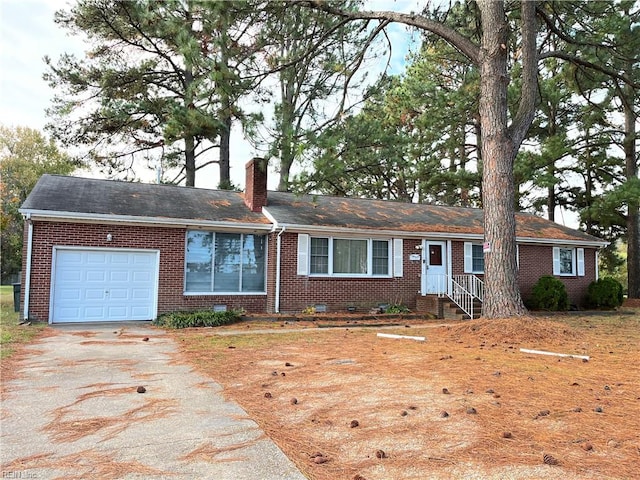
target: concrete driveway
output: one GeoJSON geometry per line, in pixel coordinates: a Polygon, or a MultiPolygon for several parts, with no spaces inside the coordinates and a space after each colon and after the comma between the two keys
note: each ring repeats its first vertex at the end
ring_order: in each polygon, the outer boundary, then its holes
{"type": "Polygon", "coordinates": [[[1,408],[0,464],[2,478],[75,479],[135,479],[300,480],[306,479],[282,452],[259,428],[236,403],[224,401],[220,385],[197,373],[180,361],[177,347],[169,336],[144,324],[101,324],[52,327],[51,333],[28,347],[29,355],[19,363],[16,379],[6,383],[1,408]],[[138,387],[144,387],[145,393],[138,393],[138,387]]]}

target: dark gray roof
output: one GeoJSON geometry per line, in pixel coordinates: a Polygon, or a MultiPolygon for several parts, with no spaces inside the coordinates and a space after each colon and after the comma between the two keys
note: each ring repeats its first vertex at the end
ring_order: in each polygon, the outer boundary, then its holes
{"type": "MultiPolygon", "coordinates": [[[[298,195],[280,192],[269,192],[266,210],[281,224],[301,226],[396,231],[420,233],[426,232],[454,234],[483,234],[483,210],[471,208],[438,206],[412,203],[365,199],[307,195],[298,195]]],[[[516,217],[516,236],[537,239],[547,239],[568,240],[580,242],[602,242],[602,240],[587,234],[561,225],[532,214],[518,213],[516,217]]]]}
{"type": "MultiPolygon", "coordinates": [[[[53,175],[43,175],[22,206],[23,211],[37,211],[43,214],[76,216],[99,215],[137,217],[167,221],[172,219],[199,222],[215,222],[270,225],[269,220],[261,213],[253,212],[245,205],[242,192],[192,188],[176,186],[125,182],[53,175]]],[[[483,213],[481,209],[439,206],[401,202],[313,195],[306,195],[269,191],[266,210],[278,223],[303,228],[355,229],[377,231],[393,231],[419,234],[434,233],[457,235],[483,235],[483,213]]],[[[607,243],[595,237],[531,214],[520,213],[516,215],[517,237],[593,243],[607,243]]]]}
{"type": "Polygon", "coordinates": [[[51,212],[60,212],[168,219],[182,219],[221,222],[253,223],[266,225],[270,222],[260,213],[253,213],[245,206],[242,193],[232,191],[201,189],[169,185],[137,183],[54,175],[43,175],[22,206],[22,210],[31,210],[51,212]]]}

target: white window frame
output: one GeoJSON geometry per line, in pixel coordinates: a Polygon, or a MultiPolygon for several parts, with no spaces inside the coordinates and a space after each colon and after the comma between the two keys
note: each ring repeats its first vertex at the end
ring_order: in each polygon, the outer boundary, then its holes
{"type": "Polygon", "coordinates": [[[395,273],[401,276],[401,269],[394,265],[394,245],[396,248],[395,255],[401,257],[401,244],[394,240],[387,238],[375,238],[330,236],[300,234],[298,236],[298,262],[297,271],[298,275],[321,278],[391,278],[395,273]],[[333,273],[333,252],[335,240],[358,240],[367,242],[367,273],[333,273]],[[311,268],[311,238],[321,238],[328,239],[328,273],[312,273],[311,268]],[[373,241],[387,242],[387,274],[373,274],[373,241]]]}
{"type": "Polygon", "coordinates": [[[579,248],[564,246],[556,246],[552,248],[553,270],[553,275],[564,277],[576,277],[585,275],[585,265],[584,248],[579,248]],[[571,261],[571,272],[562,272],[560,258],[562,250],[566,251],[570,251],[572,256],[571,261]]]}
{"type": "MultiPolygon", "coordinates": [[[[484,274],[484,270],[473,270],[473,246],[483,248],[482,243],[464,242],[464,273],[473,274],[484,274]]],[[[483,256],[484,258],[484,251],[483,256]]]]}
{"type": "MultiPolygon", "coordinates": [[[[222,295],[229,296],[242,296],[265,295],[267,287],[268,259],[268,235],[263,235],[254,233],[236,232],[229,232],[203,231],[195,229],[188,229],[185,235],[185,244],[183,256],[184,258],[183,284],[183,296],[218,296],[222,295]],[[216,235],[219,233],[232,233],[240,235],[241,243],[245,235],[264,236],[265,238],[264,273],[264,289],[261,291],[211,291],[187,291],[187,259],[188,237],[190,231],[209,233],[213,235],[212,241],[214,246],[212,253],[212,269],[215,256],[215,249],[216,235]]],[[[239,274],[239,286],[242,287],[242,264],[239,274]]],[[[211,284],[213,289],[214,279],[214,274],[212,271],[211,284]]],[[[242,252],[240,255],[242,259],[242,252]]]]}

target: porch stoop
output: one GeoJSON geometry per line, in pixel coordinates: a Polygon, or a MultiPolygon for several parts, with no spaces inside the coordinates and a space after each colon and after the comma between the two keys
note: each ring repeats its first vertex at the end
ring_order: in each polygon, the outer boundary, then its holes
{"type": "MultiPolygon", "coordinates": [[[[420,313],[431,313],[440,319],[457,320],[466,320],[471,318],[453,302],[449,298],[436,295],[419,295],[416,299],[416,311],[420,313]]],[[[476,300],[474,303],[474,319],[480,318],[482,311],[482,302],[476,300]]]]}

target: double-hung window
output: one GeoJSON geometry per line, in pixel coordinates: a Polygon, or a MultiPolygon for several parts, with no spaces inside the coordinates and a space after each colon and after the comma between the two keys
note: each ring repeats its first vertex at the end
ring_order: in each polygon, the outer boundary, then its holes
{"type": "Polygon", "coordinates": [[[309,275],[363,276],[390,276],[390,257],[391,244],[389,240],[366,239],[347,239],[327,237],[311,237],[309,243],[309,275]]]}
{"type": "Polygon", "coordinates": [[[188,231],[186,242],[186,251],[185,292],[202,294],[223,292],[224,293],[261,293],[265,291],[266,235],[188,231]]]}
{"type": "Polygon", "coordinates": [[[464,272],[469,273],[484,274],[484,253],[482,244],[476,244],[469,242],[464,242],[464,272]]]}
{"type": "Polygon", "coordinates": [[[553,274],[560,276],[584,276],[584,248],[558,247],[553,247],[553,274]]]}

